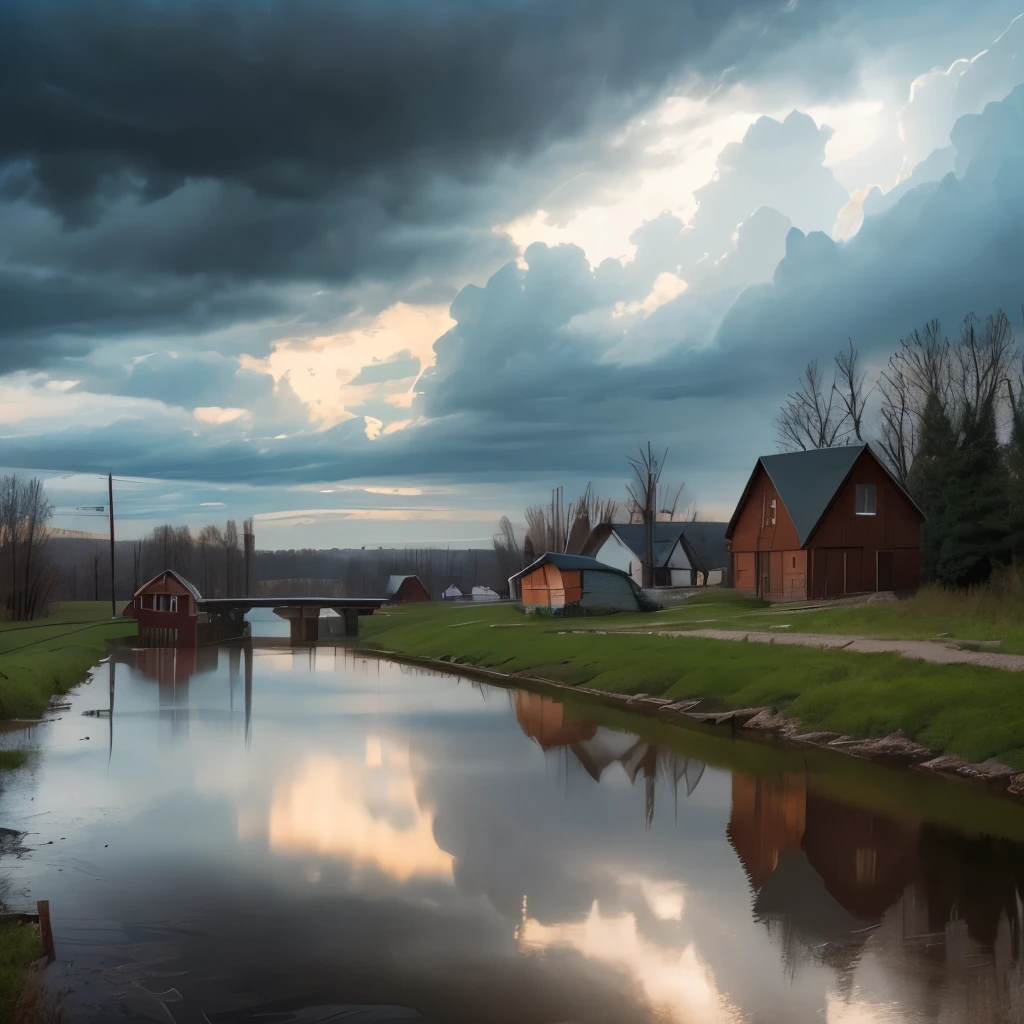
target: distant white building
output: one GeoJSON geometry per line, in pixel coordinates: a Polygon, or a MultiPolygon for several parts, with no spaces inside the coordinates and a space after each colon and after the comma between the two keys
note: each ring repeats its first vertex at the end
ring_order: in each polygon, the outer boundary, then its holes
{"type": "MultiPolygon", "coordinates": [[[[654,524],[653,553],[654,559],[653,586],[658,587],[685,587],[720,584],[728,564],[728,555],[725,548],[725,523],[691,522],[658,522],[654,524]]],[[[642,568],[646,544],[646,528],[640,524],[603,524],[593,530],[581,552],[628,574],[638,585],[642,585],[642,568]]]]}
{"type": "Polygon", "coordinates": [[[444,591],[441,596],[443,600],[453,600],[462,598],[464,593],[453,583],[444,591]]]}
{"type": "Polygon", "coordinates": [[[498,594],[490,588],[485,586],[473,586],[471,596],[473,601],[497,601],[501,599],[498,594]]]}

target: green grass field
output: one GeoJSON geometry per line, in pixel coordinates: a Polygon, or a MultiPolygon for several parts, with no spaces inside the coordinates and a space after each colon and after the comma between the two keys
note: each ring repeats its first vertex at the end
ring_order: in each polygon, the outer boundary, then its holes
{"type": "Polygon", "coordinates": [[[108,652],[107,640],[136,634],[136,623],[130,619],[111,619],[109,602],[67,602],[55,608],[51,616],[30,623],[0,622],[0,719],[39,717],[53,694],[65,692],[82,680],[89,669],[108,652]]]}
{"type": "MultiPolygon", "coordinates": [[[[988,587],[954,592],[936,587],[923,588],[915,597],[893,603],[803,610],[800,605],[771,605],[732,591],[711,591],[691,598],[682,605],[647,616],[628,616],[645,628],[715,628],[735,630],[761,630],[786,624],[793,632],[832,633],[894,639],[936,639],[965,641],[1000,641],[999,651],[1024,654],[1024,593],[1013,576],[988,587]]],[[[588,628],[591,620],[582,619],[581,628],[588,628]]],[[[621,625],[631,624],[623,615],[621,625]]]]}
{"type": "Polygon", "coordinates": [[[764,606],[729,593],[709,594],[681,606],[649,615],[620,615],[601,618],[561,619],[527,617],[513,605],[449,606],[438,603],[392,609],[361,620],[361,632],[368,645],[407,656],[435,658],[453,656],[465,663],[509,673],[522,673],[616,693],[646,693],[659,696],[716,698],[726,707],[767,706],[798,718],[808,729],[823,729],[860,737],[883,736],[897,730],[929,747],[979,762],[993,756],[1024,771],[1024,682],[1017,673],[962,665],[936,665],[891,654],[856,654],[795,647],[653,635],[643,632],[595,632],[601,629],[635,625],[670,628],[703,625],[699,620],[718,614],[717,626],[765,614],[764,606]]]}

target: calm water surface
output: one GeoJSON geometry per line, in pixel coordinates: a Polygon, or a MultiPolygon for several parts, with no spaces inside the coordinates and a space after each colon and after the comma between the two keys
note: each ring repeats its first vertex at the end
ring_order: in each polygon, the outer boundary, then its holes
{"type": "Polygon", "coordinates": [[[636,1022],[997,1022],[1024,1020],[1019,953],[1024,852],[1008,840],[965,836],[902,811],[895,817],[841,799],[813,773],[789,769],[757,776],[704,765],[681,729],[669,748],[594,721],[549,700],[323,648],[311,651],[120,652],[73,695],[73,708],[28,736],[40,749],[0,796],[0,824],[25,831],[24,852],[0,858],[17,891],[50,900],[58,955],[55,973],[73,1020],[314,1022],[319,1020],[632,1024],[636,1022]]]}

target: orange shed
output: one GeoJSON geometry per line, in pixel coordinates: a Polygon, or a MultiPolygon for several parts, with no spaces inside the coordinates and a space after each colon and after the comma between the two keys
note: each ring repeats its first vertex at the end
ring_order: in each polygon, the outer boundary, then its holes
{"type": "Polygon", "coordinates": [[[639,589],[627,573],[586,556],[547,552],[520,572],[509,578],[510,592],[514,594],[518,584],[522,603],[528,614],[541,609],[561,615],[568,605],[592,610],[639,610],[642,606],[639,589]]]}

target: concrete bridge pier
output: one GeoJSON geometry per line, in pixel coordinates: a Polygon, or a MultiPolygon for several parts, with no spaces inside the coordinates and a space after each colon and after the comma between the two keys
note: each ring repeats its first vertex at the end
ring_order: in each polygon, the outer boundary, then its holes
{"type": "Polygon", "coordinates": [[[319,638],[319,617],[320,611],[319,607],[297,606],[287,606],[273,608],[275,614],[289,621],[290,627],[290,640],[293,645],[300,645],[308,643],[316,643],[319,638]]]}

